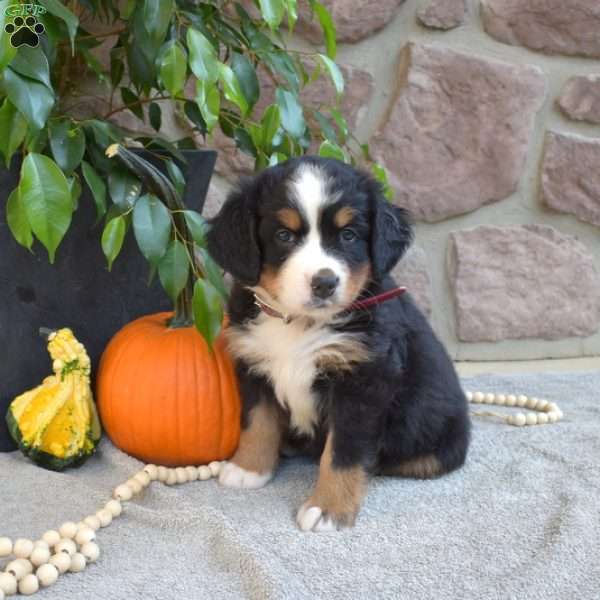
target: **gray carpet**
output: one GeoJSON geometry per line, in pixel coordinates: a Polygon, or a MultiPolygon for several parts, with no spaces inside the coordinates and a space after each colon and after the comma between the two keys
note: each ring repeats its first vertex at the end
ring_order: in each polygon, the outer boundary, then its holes
{"type": "MultiPolygon", "coordinates": [[[[357,598],[432,599],[558,599],[598,600],[600,594],[600,373],[528,376],[481,376],[464,380],[466,389],[534,395],[558,402],[566,416],[558,425],[519,429],[476,417],[471,452],[465,469],[443,479],[424,482],[381,478],[374,480],[355,528],[339,533],[302,533],[295,528],[294,513],[310,492],[317,467],[301,459],[285,462],[273,482],[258,492],[221,489],[214,480],[167,488],[156,482],[98,537],[102,552],[99,561],[79,574],[64,575],[54,586],[37,594],[38,599],[83,600],[187,599],[353,599],[357,598]]],[[[80,469],[60,474],[45,471],[27,462],[19,453],[0,454],[0,535],[36,537],[67,519],[79,519],[98,508],[113,487],[134,473],[141,463],[118,452],[105,440],[96,456],[80,469]]]]}

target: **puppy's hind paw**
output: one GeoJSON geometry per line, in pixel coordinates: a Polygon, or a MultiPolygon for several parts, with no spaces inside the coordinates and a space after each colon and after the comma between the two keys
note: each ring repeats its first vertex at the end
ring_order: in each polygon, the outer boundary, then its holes
{"type": "Polygon", "coordinates": [[[316,506],[309,506],[305,504],[298,511],[296,520],[298,525],[302,531],[324,532],[327,531],[336,531],[338,528],[334,520],[328,516],[325,515],[320,507],[316,506]]]}
{"type": "Polygon", "coordinates": [[[251,489],[257,489],[262,487],[272,478],[272,472],[263,473],[263,474],[256,472],[247,470],[239,466],[232,462],[226,462],[221,468],[219,476],[219,483],[225,487],[251,489]]]}

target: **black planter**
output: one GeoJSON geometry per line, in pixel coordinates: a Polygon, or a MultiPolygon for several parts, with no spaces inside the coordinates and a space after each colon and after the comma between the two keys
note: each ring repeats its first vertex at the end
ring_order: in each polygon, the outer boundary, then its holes
{"type": "MultiPolygon", "coordinates": [[[[130,231],[110,273],[100,246],[101,225],[94,226],[96,215],[93,200],[85,185],[70,227],[57,252],[55,264],[50,265],[44,248],[36,242],[31,253],[16,243],[6,223],[5,208],[9,193],[17,186],[21,158],[14,158],[10,170],[0,169],[0,345],[2,357],[0,361],[0,452],[16,448],[8,433],[4,418],[9,404],[15,396],[37,385],[50,373],[51,367],[44,340],[38,334],[39,327],[70,327],[85,346],[91,358],[93,371],[108,340],[126,323],[142,315],[173,308],[158,281],[147,286],[148,268],[130,231]]],[[[191,208],[201,213],[217,154],[212,151],[183,151],[188,163],[178,163],[186,179],[184,203],[191,208]]],[[[162,161],[142,151],[143,156],[162,169],[162,161]]]]}

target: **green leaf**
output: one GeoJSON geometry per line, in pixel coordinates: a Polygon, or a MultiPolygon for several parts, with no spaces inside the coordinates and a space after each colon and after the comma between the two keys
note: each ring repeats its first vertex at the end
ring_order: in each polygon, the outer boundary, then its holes
{"type": "Polygon", "coordinates": [[[338,128],[340,136],[340,140],[343,144],[345,142],[348,136],[349,130],[348,124],[346,120],[339,110],[335,109],[330,109],[330,113],[336,124],[338,128]]]}
{"type": "Polygon", "coordinates": [[[207,128],[206,123],[203,118],[197,103],[190,101],[186,101],[184,105],[184,112],[186,116],[203,135],[207,133],[207,128]]]}
{"type": "Polygon", "coordinates": [[[259,83],[254,66],[246,56],[238,53],[233,53],[231,60],[231,67],[238,81],[242,92],[249,106],[253,107],[259,99],[260,92],[259,83]]]}
{"type": "Polygon", "coordinates": [[[49,66],[47,58],[40,46],[33,48],[25,44],[19,47],[16,55],[10,64],[12,69],[22,75],[40,82],[52,90],[52,85],[50,81],[49,66]]]}
{"type": "Polygon", "coordinates": [[[113,87],[117,87],[122,79],[124,72],[124,66],[123,53],[119,50],[123,50],[120,48],[112,49],[110,53],[110,76],[111,82],[113,87]],[[115,51],[118,50],[119,52],[115,51]]]}
{"type": "Polygon", "coordinates": [[[135,86],[139,89],[148,91],[154,86],[155,76],[154,63],[143,51],[140,45],[135,43],[127,44],[126,51],[128,70],[129,74],[135,86]]]}
{"type": "Polygon", "coordinates": [[[198,279],[195,283],[192,304],[195,325],[206,341],[210,348],[220,333],[223,319],[223,307],[221,297],[218,292],[210,282],[203,279],[198,279]]]}
{"type": "Polygon", "coordinates": [[[343,75],[341,71],[335,62],[328,57],[322,54],[318,54],[319,58],[328,72],[336,90],[338,97],[343,93],[344,89],[344,79],[343,75]]]}
{"type": "Polygon", "coordinates": [[[126,210],[132,207],[139,196],[141,191],[141,184],[139,180],[128,171],[120,168],[116,168],[109,173],[108,180],[108,187],[111,198],[114,204],[120,208],[126,210]]]}
{"type": "Polygon", "coordinates": [[[159,104],[155,102],[151,102],[148,111],[149,115],[149,120],[151,125],[156,131],[160,130],[162,122],[162,114],[161,109],[159,104]]]}
{"type": "Polygon", "coordinates": [[[164,255],[168,245],[171,232],[171,220],[169,210],[157,197],[151,194],[146,194],[138,199],[133,210],[133,228],[135,237],[141,252],[151,264],[156,264],[164,255]]]}
{"type": "Polygon", "coordinates": [[[329,58],[335,59],[336,53],[336,28],[330,13],[326,7],[317,0],[310,0],[311,6],[320,23],[325,39],[326,52],[329,58]]]}
{"type": "Polygon", "coordinates": [[[112,268],[112,265],[119,253],[122,247],[126,231],[126,224],[125,219],[121,214],[108,221],[104,228],[101,240],[101,245],[108,262],[108,266],[109,272],[112,268]]]}
{"type": "Polygon", "coordinates": [[[8,198],[6,206],[6,221],[9,228],[16,241],[21,245],[30,250],[33,242],[33,235],[27,217],[25,209],[20,197],[19,188],[17,187],[11,193],[8,198]]]}
{"type": "Polygon", "coordinates": [[[338,140],[336,131],[332,123],[320,111],[316,110],[314,113],[314,116],[318,123],[322,134],[324,138],[336,143],[338,140]]]}
{"type": "Polygon", "coordinates": [[[280,110],[278,105],[274,104],[267,107],[264,112],[261,120],[262,138],[262,142],[261,146],[265,149],[270,149],[272,145],[273,139],[279,129],[281,121],[280,114],[280,110]]]}
{"type": "Polygon", "coordinates": [[[4,69],[13,59],[17,52],[17,49],[10,42],[10,35],[4,35],[6,25],[11,18],[5,12],[9,5],[15,4],[14,0],[0,0],[0,71],[4,69]]]}
{"type": "Polygon", "coordinates": [[[194,243],[200,247],[205,248],[207,244],[206,237],[208,226],[204,218],[198,213],[192,210],[185,210],[183,213],[187,226],[194,241],[194,243]]]}
{"type": "Polygon", "coordinates": [[[7,170],[10,164],[11,159],[14,153],[24,140],[27,129],[27,124],[24,118],[7,97],[5,99],[0,110],[0,151],[4,157],[7,170]]]}
{"type": "Polygon", "coordinates": [[[258,155],[256,146],[254,141],[251,135],[247,130],[242,127],[237,127],[234,131],[234,138],[236,142],[237,147],[245,153],[257,159],[258,155]]]}
{"type": "Polygon", "coordinates": [[[219,62],[219,77],[223,85],[224,93],[225,98],[236,105],[240,110],[243,115],[247,115],[249,108],[248,103],[242,91],[236,76],[233,71],[228,65],[219,62]]]}
{"type": "Polygon", "coordinates": [[[184,192],[186,183],[183,174],[180,169],[174,161],[168,158],[165,162],[168,174],[180,197],[183,197],[184,192]]]}
{"type": "Polygon", "coordinates": [[[149,34],[155,41],[159,42],[163,40],[166,34],[175,9],[175,0],[144,0],[144,11],[143,15],[144,19],[144,25],[149,34]]]}
{"type": "Polygon", "coordinates": [[[203,119],[206,124],[207,131],[210,133],[218,121],[220,105],[220,95],[218,90],[214,83],[206,83],[199,79],[196,83],[196,97],[195,99],[203,119]]]}
{"type": "Polygon", "coordinates": [[[125,106],[141,120],[144,120],[144,115],[142,107],[139,101],[139,97],[134,94],[131,90],[125,87],[120,87],[121,96],[122,100],[125,106]]]}
{"type": "Polygon", "coordinates": [[[276,72],[284,78],[286,82],[294,92],[298,93],[300,88],[300,80],[295,63],[287,53],[283,51],[278,50],[262,54],[261,57],[271,70],[276,72]]]}
{"type": "Polygon", "coordinates": [[[23,161],[19,186],[20,199],[24,206],[31,229],[35,235],[47,249],[50,262],[54,262],[55,253],[71,222],[72,210],[72,198],[68,183],[64,174],[53,160],[46,156],[30,152],[23,161]]]}
{"type": "Polygon", "coordinates": [[[171,40],[164,45],[160,52],[158,57],[159,67],[159,79],[165,89],[169,92],[171,96],[175,96],[184,89],[187,73],[187,55],[182,45],[175,40],[171,40]]]}
{"type": "Polygon", "coordinates": [[[380,165],[376,163],[371,165],[371,170],[374,175],[376,180],[379,181],[383,189],[384,195],[390,202],[393,198],[393,191],[389,183],[386,169],[380,165]]]}
{"type": "Polygon", "coordinates": [[[103,180],[89,163],[82,161],[81,166],[84,178],[91,192],[95,203],[97,216],[97,222],[106,212],[106,186],[103,180]]]}
{"type": "Polygon", "coordinates": [[[216,82],[219,76],[219,63],[215,49],[208,39],[199,31],[190,27],[187,32],[187,44],[189,52],[189,62],[191,70],[198,79],[206,84],[212,83],[216,82]]]}
{"type": "Polygon", "coordinates": [[[187,282],[189,271],[189,261],[187,253],[183,243],[178,240],[173,240],[158,265],[159,278],[165,290],[174,303],[185,286],[187,282]]]}
{"type": "Polygon", "coordinates": [[[346,157],[343,150],[339,146],[328,140],[322,142],[319,148],[318,154],[323,157],[334,158],[343,162],[346,162],[346,157]]]}
{"type": "Polygon", "coordinates": [[[67,180],[71,194],[72,205],[74,211],[78,207],[78,203],[82,192],[82,187],[78,176],[75,172],[72,177],[68,178],[67,180]]]}
{"type": "Polygon", "coordinates": [[[284,129],[290,133],[294,138],[299,138],[303,135],[306,128],[306,124],[304,118],[302,108],[296,95],[291,92],[278,87],[276,91],[276,101],[280,109],[281,123],[284,129]]]}
{"type": "Polygon", "coordinates": [[[50,145],[54,159],[60,167],[66,174],[70,174],[80,163],[85,152],[85,136],[81,128],[75,126],[75,128],[69,120],[54,121],[54,119],[49,126],[49,133],[50,145]]]}
{"type": "Polygon", "coordinates": [[[288,28],[290,32],[292,32],[296,23],[298,18],[297,9],[297,0],[285,0],[285,6],[288,16],[288,28]]]}
{"type": "Polygon", "coordinates": [[[35,129],[42,129],[44,126],[54,105],[54,95],[46,86],[38,82],[22,76],[14,71],[8,66],[4,72],[4,87],[7,95],[12,103],[24,116],[30,125],[35,129]]]}
{"type": "Polygon", "coordinates": [[[39,0],[39,3],[46,8],[48,12],[61,19],[65,22],[71,43],[72,54],[74,55],[75,51],[75,47],[74,42],[79,24],[79,18],[74,14],[58,0],[39,0]]]}
{"type": "Polygon", "coordinates": [[[206,280],[208,280],[219,293],[225,301],[228,295],[223,276],[223,271],[213,259],[205,248],[201,247],[197,249],[197,255],[201,257],[202,263],[200,266],[206,280]]]}
{"type": "Polygon", "coordinates": [[[279,26],[283,17],[285,9],[285,0],[259,0],[259,6],[264,19],[271,29],[275,31],[279,26]]]}

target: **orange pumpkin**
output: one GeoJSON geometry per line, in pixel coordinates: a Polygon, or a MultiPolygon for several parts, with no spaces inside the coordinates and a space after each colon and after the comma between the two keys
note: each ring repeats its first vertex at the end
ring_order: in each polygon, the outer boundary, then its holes
{"type": "Polygon", "coordinates": [[[194,465],[229,458],[235,450],[239,441],[241,404],[233,364],[225,349],[223,333],[215,342],[211,353],[202,335],[193,327],[168,328],[171,313],[159,313],[140,318],[128,324],[115,335],[104,351],[97,374],[97,404],[105,431],[116,446],[143,461],[168,466],[194,465]]]}

